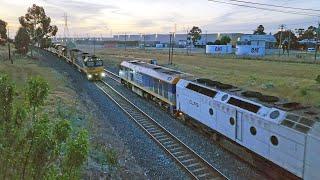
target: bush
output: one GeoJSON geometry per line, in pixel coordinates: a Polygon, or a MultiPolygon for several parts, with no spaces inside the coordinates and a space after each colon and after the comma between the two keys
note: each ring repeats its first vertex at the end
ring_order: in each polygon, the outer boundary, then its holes
{"type": "Polygon", "coordinates": [[[318,75],[316,79],[315,79],[317,83],[319,83],[320,85],[320,75],[318,75]]]}
{"type": "Polygon", "coordinates": [[[301,88],[300,93],[302,96],[306,96],[308,93],[307,89],[302,89],[301,88]]]}

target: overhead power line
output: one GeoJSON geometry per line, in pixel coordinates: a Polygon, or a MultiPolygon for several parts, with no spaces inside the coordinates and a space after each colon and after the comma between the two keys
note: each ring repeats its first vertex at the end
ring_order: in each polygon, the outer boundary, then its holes
{"type": "Polygon", "coordinates": [[[232,5],[242,7],[257,9],[269,11],[276,12],[284,13],[289,14],[301,15],[315,17],[315,16],[320,17],[320,14],[314,14],[305,12],[293,11],[289,11],[277,9],[273,9],[262,7],[248,5],[244,4],[240,4],[228,2],[224,2],[216,0],[209,0],[207,1],[218,3],[232,5]]]}
{"type": "Polygon", "coordinates": [[[292,9],[296,10],[309,11],[313,11],[320,12],[320,9],[303,8],[293,7],[288,6],[276,5],[272,4],[258,3],[246,1],[236,0],[229,0],[227,1],[238,2],[242,3],[251,4],[265,6],[273,7],[282,8],[292,9]]]}

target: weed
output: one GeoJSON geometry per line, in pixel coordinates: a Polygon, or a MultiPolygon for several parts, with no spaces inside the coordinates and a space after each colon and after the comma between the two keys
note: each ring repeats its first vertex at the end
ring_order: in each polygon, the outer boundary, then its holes
{"type": "Polygon", "coordinates": [[[109,166],[113,167],[117,167],[118,165],[118,154],[116,150],[112,148],[106,148],[104,153],[106,158],[106,160],[109,166]]]}
{"type": "Polygon", "coordinates": [[[316,79],[315,79],[317,83],[319,83],[320,85],[320,75],[318,75],[316,79]]]}
{"type": "Polygon", "coordinates": [[[308,93],[307,89],[302,89],[301,88],[300,93],[302,96],[306,96],[308,93]]]}

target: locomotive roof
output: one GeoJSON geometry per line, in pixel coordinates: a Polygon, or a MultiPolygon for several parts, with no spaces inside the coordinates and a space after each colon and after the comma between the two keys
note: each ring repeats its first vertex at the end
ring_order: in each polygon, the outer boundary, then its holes
{"type": "Polygon", "coordinates": [[[222,83],[218,81],[214,81],[209,79],[203,79],[199,78],[191,82],[207,87],[211,89],[218,90],[225,92],[229,94],[234,95],[239,97],[262,105],[266,107],[272,108],[276,108],[284,111],[288,114],[286,116],[280,123],[280,124],[287,127],[306,134],[311,130],[316,122],[320,123],[320,117],[319,110],[313,107],[305,106],[299,103],[293,102],[289,102],[286,100],[273,96],[265,95],[259,92],[249,91],[241,89],[232,85],[222,83]]]}
{"type": "Polygon", "coordinates": [[[174,81],[178,78],[184,77],[186,78],[192,76],[189,74],[185,73],[171,69],[156,65],[147,63],[143,61],[135,60],[133,61],[123,61],[121,64],[121,65],[134,70],[138,72],[143,73],[149,75],[153,77],[169,83],[174,83],[174,81]]]}

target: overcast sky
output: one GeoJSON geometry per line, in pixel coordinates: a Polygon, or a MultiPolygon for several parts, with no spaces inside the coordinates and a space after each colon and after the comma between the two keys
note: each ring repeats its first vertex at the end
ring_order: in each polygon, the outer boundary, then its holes
{"type": "MultiPolygon", "coordinates": [[[[56,24],[59,28],[58,36],[63,36],[64,24],[63,17],[64,13],[68,13],[69,33],[70,36],[107,36],[114,35],[125,32],[129,34],[148,33],[167,33],[174,30],[175,24],[177,32],[183,32],[195,25],[200,27],[203,31],[220,33],[227,32],[237,32],[250,33],[260,24],[264,24],[266,33],[277,31],[280,24],[286,24],[288,28],[293,29],[302,27],[305,28],[310,25],[315,25],[320,19],[319,17],[313,17],[258,10],[248,8],[210,2],[206,0],[0,0],[0,18],[8,22],[13,34],[19,28],[18,17],[26,13],[28,7],[35,3],[44,7],[46,12],[52,19],[53,24],[56,24]]],[[[320,9],[320,0],[248,0],[246,1],[298,7],[320,9]]]]}

